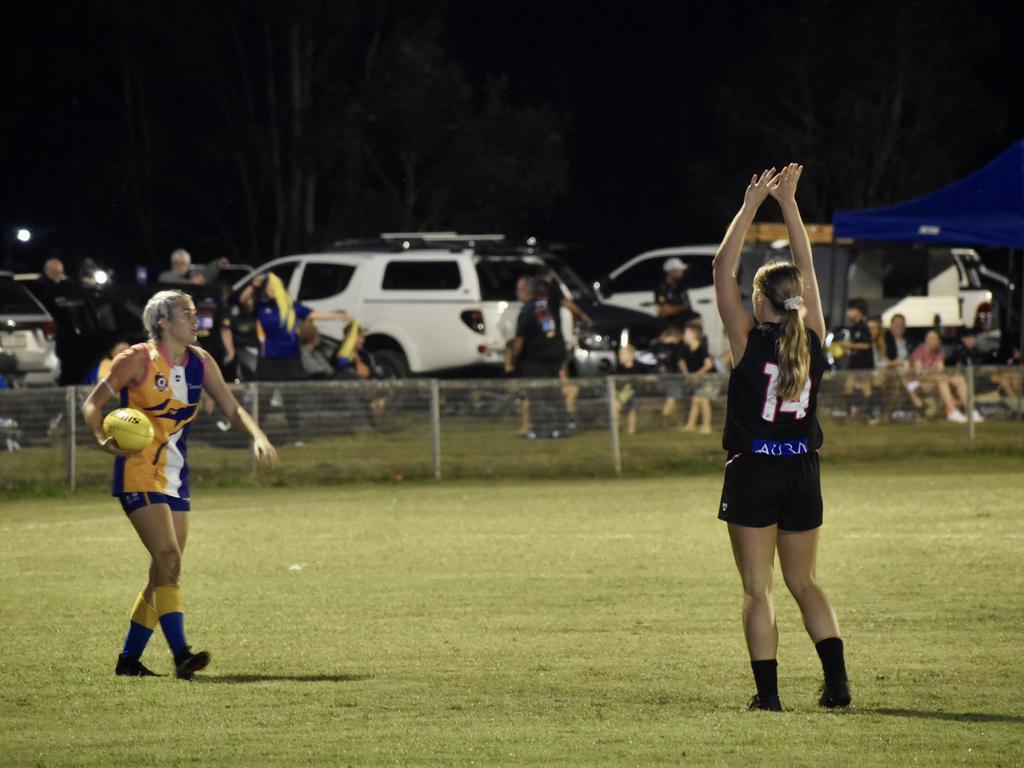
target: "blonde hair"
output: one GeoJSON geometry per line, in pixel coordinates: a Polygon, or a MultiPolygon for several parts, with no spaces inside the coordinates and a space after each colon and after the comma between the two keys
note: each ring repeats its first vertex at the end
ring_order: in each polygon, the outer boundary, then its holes
{"type": "Polygon", "coordinates": [[[280,325],[288,330],[290,333],[294,331],[296,324],[296,315],[294,307],[294,303],[283,282],[274,272],[267,272],[267,282],[272,289],[274,294],[274,300],[278,309],[280,325]]]}
{"type": "Polygon", "coordinates": [[[754,287],[764,295],[778,312],[784,316],[778,341],[778,361],[780,373],[778,388],[778,396],[785,400],[797,400],[810,374],[810,351],[806,333],[800,311],[801,301],[788,301],[792,309],[787,309],[787,300],[802,298],[803,284],[801,273],[795,265],[788,261],[774,260],[763,265],[754,276],[754,287]]]}
{"type": "Polygon", "coordinates": [[[151,341],[158,344],[162,339],[163,330],[158,323],[161,319],[170,321],[175,307],[183,300],[191,300],[190,296],[182,291],[174,290],[164,290],[153,295],[146,304],[143,313],[143,322],[151,341]]]}

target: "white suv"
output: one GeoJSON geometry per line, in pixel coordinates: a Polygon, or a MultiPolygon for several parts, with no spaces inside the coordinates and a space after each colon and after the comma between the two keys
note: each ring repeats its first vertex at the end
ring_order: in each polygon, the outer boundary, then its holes
{"type": "MultiPolygon", "coordinates": [[[[505,276],[496,278],[494,261],[478,269],[481,258],[471,246],[451,248],[409,247],[408,241],[385,240],[383,244],[394,249],[382,250],[380,241],[365,249],[347,248],[334,252],[286,256],[261,265],[254,273],[273,271],[284,282],[293,298],[314,309],[344,309],[366,328],[366,344],[385,375],[397,377],[482,366],[502,370],[506,343],[514,334],[519,305],[505,296],[505,276]]],[[[505,266],[520,275],[544,267],[542,259],[525,257],[505,266]]],[[[344,325],[338,321],[324,321],[317,324],[325,335],[341,339],[344,325]]],[[[569,345],[574,333],[571,317],[565,311],[562,324],[569,345]]],[[[235,292],[244,287],[253,276],[248,276],[234,285],[235,292]]]]}
{"type": "Polygon", "coordinates": [[[60,362],[56,355],[55,338],[56,327],[52,317],[37,299],[22,285],[15,281],[11,273],[0,271],[0,376],[4,376],[9,384],[51,386],[57,383],[60,373],[60,362]]]}

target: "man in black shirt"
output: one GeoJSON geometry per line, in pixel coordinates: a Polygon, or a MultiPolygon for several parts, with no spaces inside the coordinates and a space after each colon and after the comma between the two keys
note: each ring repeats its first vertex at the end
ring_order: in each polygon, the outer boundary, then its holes
{"type": "MultiPolygon", "coordinates": [[[[851,371],[874,370],[874,356],[872,352],[870,331],[867,320],[867,304],[863,298],[851,298],[848,303],[847,314],[848,324],[839,343],[846,353],[847,369],[851,371]]],[[[850,373],[845,377],[843,390],[848,403],[848,411],[851,418],[855,418],[859,411],[859,398],[856,394],[858,390],[865,399],[870,398],[872,393],[872,377],[850,373]]]]}
{"type": "MultiPolygon", "coordinates": [[[[546,294],[537,295],[534,279],[524,276],[516,283],[517,297],[524,303],[517,322],[516,336],[510,344],[506,372],[514,372],[521,378],[551,378],[557,382],[566,354],[565,344],[560,331],[560,325],[553,315],[546,294]]],[[[539,395],[532,406],[534,429],[525,433],[526,437],[562,437],[565,431],[565,406],[560,392],[552,393],[543,392],[539,395]]]]}
{"type": "Polygon", "coordinates": [[[681,259],[673,257],[666,260],[663,265],[665,275],[664,279],[655,290],[655,301],[662,330],[666,327],[673,327],[680,330],[690,321],[696,318],[697,314],[692,311],[684,281],[684,277],[687,266],[681,259]]]}

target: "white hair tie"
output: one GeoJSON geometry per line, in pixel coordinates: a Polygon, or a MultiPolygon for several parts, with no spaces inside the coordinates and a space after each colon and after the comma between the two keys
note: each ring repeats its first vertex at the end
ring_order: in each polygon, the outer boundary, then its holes
{"type": "Polygon", "coordinates": [[[787,311],[794,311],[799,309],[803,304],[802,297],[793,297],[785,300],[784,306],[787,311]]]}

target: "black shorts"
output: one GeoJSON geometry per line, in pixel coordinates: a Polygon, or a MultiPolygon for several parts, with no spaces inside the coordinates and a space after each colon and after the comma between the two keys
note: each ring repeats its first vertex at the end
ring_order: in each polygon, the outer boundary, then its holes
{"type": "Polygon", "coordinates": [[[774,457],[755,454],[737,454],[727,462],[718,518],[727,522],[748,527],[764,527],[777,524],[781,530],[802,531],[815,529],[822,524],[823,508],[820,486],[820,466],[817,450],[804,455],[792,457],[774,457]]]}

